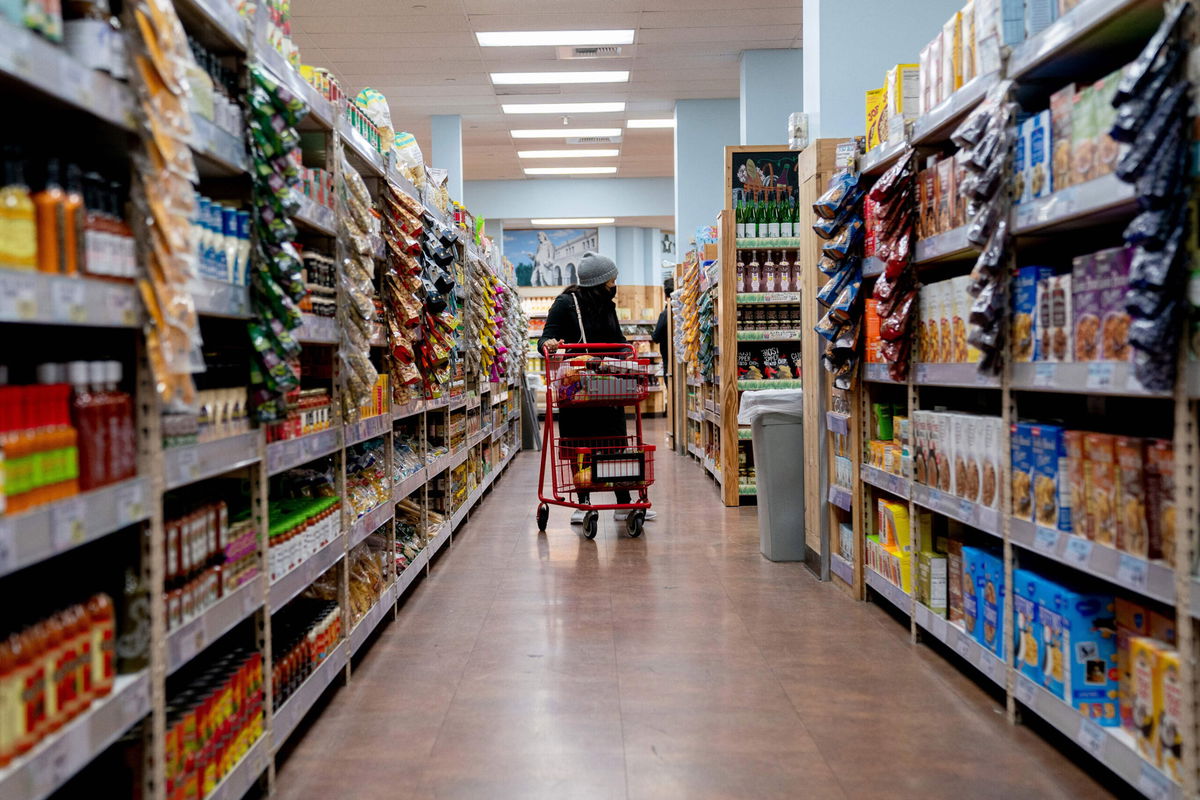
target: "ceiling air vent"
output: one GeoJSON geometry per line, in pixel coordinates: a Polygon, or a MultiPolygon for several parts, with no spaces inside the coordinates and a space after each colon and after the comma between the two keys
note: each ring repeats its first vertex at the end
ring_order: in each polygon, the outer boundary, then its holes
{"type": "Polygon", "coordinates": [[[562,94],[561,88],[557,86],[518,86],[500,85],[494,87],[496,96],[542,95],[558,95],[562,94]]]}
{"type": "Polygon", "coordinates": [[[598,144],[610,144],[619,143],[623,140],[621,136],[603,137],[575,137],[566,139],[566,144],[575,145],[598,144]]]}
{"type": "Polygon", "coordinates": [[[557,48],[557,56],[559,60],[593,59],[602,58],[622,58],[623,50],[622,46],[608,45],[606,46],[561,46],[557,48]]]}

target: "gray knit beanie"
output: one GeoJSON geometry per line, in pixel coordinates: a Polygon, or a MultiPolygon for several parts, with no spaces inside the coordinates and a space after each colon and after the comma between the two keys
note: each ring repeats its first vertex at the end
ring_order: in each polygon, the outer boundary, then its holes
{"type": "Polygon", "coordinates": [[[591,287],[605,284],[608,280],[618,277],[618,268],[612,260],[602,255],[589,251],[584,254],[579,263],[577,270],[578,285],[582,287],[591,287]]]}

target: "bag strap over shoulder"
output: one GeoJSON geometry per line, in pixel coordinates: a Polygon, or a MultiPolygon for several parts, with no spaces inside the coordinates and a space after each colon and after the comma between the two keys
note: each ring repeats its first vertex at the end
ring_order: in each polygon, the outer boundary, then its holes
{"type": "Polygon", "coordinates": [[[570,293],[573,300],[579,327],[581,340],[581,344],[587,344],[587,338],[579,303],[578,298],[574,293],[570,293]]]}

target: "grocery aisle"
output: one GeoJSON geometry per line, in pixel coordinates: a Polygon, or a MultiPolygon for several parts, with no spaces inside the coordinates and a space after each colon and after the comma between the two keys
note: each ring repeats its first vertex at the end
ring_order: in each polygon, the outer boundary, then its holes
{"type": "Polygon", "coordinates": [[[797,564],[771,564],[758,555],[755,510],[722,508],[714,484],[686,460],[661,450],[654,499],[661,517],[639,541],[619,535],[609,516],[594,543],[570,530],[564,509],[553,510],[549,533],[539,537],[533,518],[538,454],[522,453],[430,574],[405,601],[397,620],[384,626],[348,685],[337,691],[279,768],[279,800],[337,797],[402,798],[1003,797],[1071,798],[1105,796],[1103,787],[1031,731],[1008,725],[1000,706],[944,657],[908,641],[907,630],[874,604],[856,603],[797,564]]]}

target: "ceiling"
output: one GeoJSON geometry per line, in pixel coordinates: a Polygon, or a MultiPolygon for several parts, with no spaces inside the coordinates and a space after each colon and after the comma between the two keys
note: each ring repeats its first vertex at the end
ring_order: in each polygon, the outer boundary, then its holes
{"type": "Polygon", "coordinates": [[[799,47],[801,42],[801,8],[798,0],[540,0],[292,0],[292,35],[304,62],[332,69],[348,93],[370,85],[387,96],[395,128],[413,132],[428,158],[431,114],[461,114],[463,122],[464,177],[468,180],[524,179],[523,166],[617,165],[616,177],[661,177],[673,175],[673,137],[671,129],[625,130],[619,157],[602,159],[517,159],[517,149],[579,148],[554,139],[512,140],[509,129],[562,126],[561,115],[504,115],[500,103],[626,100],[625,113],[571,115],[570,127],[622,127],[626,119],[671,117],[676,99],[737,97],[739,93],[739,54],[742,50],[799,47]],[[558,61],[555,47],[478,47],[475,31],[634,29],[634,44],[624,46],[621,58],[558,61]],[[490,71],[630,70],[629,83],[524,87],[491,85],[490,71]]]}

